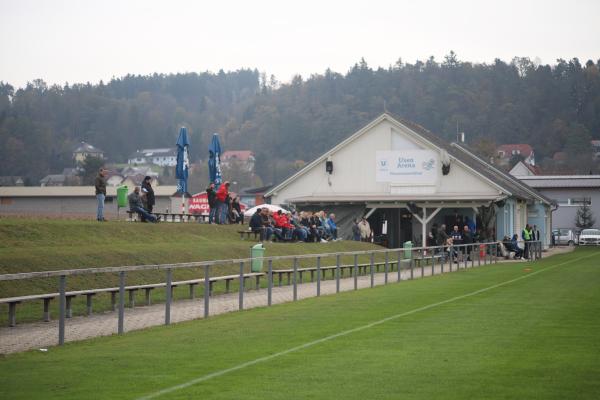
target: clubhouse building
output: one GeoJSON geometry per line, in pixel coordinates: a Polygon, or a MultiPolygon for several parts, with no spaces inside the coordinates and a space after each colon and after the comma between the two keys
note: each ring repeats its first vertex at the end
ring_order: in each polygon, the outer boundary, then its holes
{"type": "Polygon", "coordinates": [[[550,200],[516,178],[499,170],[474,154],[464,146],[446,142],[417,124],[384,113],[380,116],[289,178],[266,193],[265,197],[271,204],[289,204],[300,210],[322,210],[335,213],[340,231],[348,238],[353,220],[366,215],[378,241],[392,248],[401,247],[407,240],[419,245],[433,225],[446,224],[449,230],[455,225],[475,224],[481,237],[490,240],[501,240],[505,235],[520,234],[526,223],[537,226],[545,246],[550,244],[552,205],[550,200]]]}

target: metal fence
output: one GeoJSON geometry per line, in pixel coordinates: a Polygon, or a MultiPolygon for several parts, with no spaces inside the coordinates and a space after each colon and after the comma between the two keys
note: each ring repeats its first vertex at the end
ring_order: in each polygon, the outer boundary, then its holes
{"type": "MultiPolygon", "coordinates": [[[[245,270],[254,261],[261,261],[267,264],[266,279],[267,306],[271,306],[273,301],[274,275],[279,273],[279,287],[282,283],[281,269],[273,269],[273,262],[291,262],[291,268],[287,271],[292,281],[287,283],[291,286],[293,302],[298,300],[298,275],[308,271],[316,275],[316,297],[321,295],[322,279],[325,279],[325,272],[330,271],[335,282],[335,293],[340,292],[340,286],[343,270],[350,270],[354,290],[358,290],[359,269],[363,270],[368,278],[370,287],[375,286],[376,268],[383,267],[383,284],[388,284],[396,266],[395,281],[399,282],[404,279],[455,271],[498,262],[501,245],[498,241],[463,245],[420,247],[301,255],[219,260],[187,263],[155,265],[146,265],[49,271],[0,275],[0,281],[8,281],[41,278],[58,277],[59,316],[58,333],[58,345],[64,344],[65,334],[67,294],[66,290],[68,277],[81,275],[118,273],[119,277],[117,330],[119,335],[125,333],[125,302],[126,278],[128,273],[153,270],[164,271],[166,295],[164,318],[165,326],[171,323],[173,271],[178,269],[199,268],[203,269],[203,314],[206,319],[210,314],[211,282],[211,268],[226,265],[239,265],[239,291],[238,310],[244,310],[245,281],[249,274],[245,270]],[[335,265],[326,266],[322,265],[323,259],[335,259],[335,265]],[[309,268],[299,268],[300,261],[314,265],[309,268]],[[342,264],[342,258],[353,259],[350,264],[342,264]],[[364,263],[359,263],[359,257],[368,261],[364,263]]],[[[542,258],[542,242],[527,242],[526,250],[530,259],[535,260],[542,258]]]]}

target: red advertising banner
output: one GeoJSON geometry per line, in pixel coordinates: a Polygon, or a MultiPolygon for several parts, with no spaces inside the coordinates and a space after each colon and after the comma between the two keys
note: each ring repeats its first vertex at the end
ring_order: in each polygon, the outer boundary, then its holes
{"type": "MultiPolygon", "coordinates": [[[[190,214],[194,214],[209,215],[210,209],[208,202],[207,196],[207,192],[202,192],[193,195],[189,203],[188,209],[190,214]]],[[[247,207],[245,203],[240,203],[240,207],[243,214],[247,207]]]]}

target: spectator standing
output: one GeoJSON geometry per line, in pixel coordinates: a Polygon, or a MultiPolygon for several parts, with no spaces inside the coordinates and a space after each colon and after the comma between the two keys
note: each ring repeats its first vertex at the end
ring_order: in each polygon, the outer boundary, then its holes
{"type": "Polygon", "coordinates": [[[209,223],[211,224],[216,223],[217,206],[215,186],[214,183],[210,183],[206,190],[208,203],[209,205],[209,223]]]}
{"type": "Polygon", "coordinates": [[[104,208],[104,204],[106,196],[106,176],[107,172],[105,168],[100,168],[97,176],[95,179],[95,192],[97,200],[97,221],[103,222],[106,221],[103,214],[104,208]]]}
{"type": "MultiPolygon", "coordinates": [[[[461,232],[459,229],[458,225],[454,225],[452,233],[451,231],[450,236],[452,240],[453,245],[458,245],[463,244],[463,237],[461,232]]],[[[458,249],[457,253],[461,253],[463,251],[459,250],[458,249]]]]}
{"type": "Polygon", "coordinates": [[[436,244],[439,246],[445,246],[449,237],[446,231],[446,225],[442,224],[438,230],[437,233],[436,240],[436,244]]]}
{"type": "Polygon", "coordinates": [[[371,237],[372,231],[369,223],[365,217],[364,216],[359,224],[359,226],[361,234],[361,240],[365,242],[369,242],[371,237]]]}
{"type": "Polygon", "coordinates": [[[524,241],[525,241],[524,248],[524,257],[525,259],[529,259],[530,246],[529,242],[533,240],[532,238],[533,236],[533,231],[529,224],[526,224],[526,225],[522,232],[522,236],[524,241]]]}
{"type": "Polygon", "coordinates": [[[225,181],[219,188],[216,193],[216,198],[217,210],[216,214],[217,216],[217,224],[225,224],[227,221],[227,214],[228,210],[226,204],[226,200],[228,196],[229,192],[229,185],[230,185],[229,181],[225,181]]]}
{"type": "Polygon", "coordinates": [[[463,243],[467,245],[465,248],[465,252],[467,255],[467,260],[470,261],[471,259],[470,255],[471,255],[473,248],[472,243],[473,245],[473,236],[471,231],[468,225],[465,225],[463,229],[463,243]]]}
{"type": "Polygon", "coordinates": [[[243,215],[241,209],[241,207],[239,201],[239,197],[236,196],[232,201],[231,205],[233,218],[233,223],[237,223],[242,224],[244,223],[243,219],[243,215]]]}

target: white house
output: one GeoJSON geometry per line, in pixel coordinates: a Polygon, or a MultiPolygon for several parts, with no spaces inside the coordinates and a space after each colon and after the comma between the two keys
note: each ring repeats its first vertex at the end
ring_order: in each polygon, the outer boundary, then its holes
{"type": "Polygon", "coordinates": [[[391,247],[398,247],[405,241],[421,242],[433,224],[453,226],[475,220],[484,237],[500,239],[505,235],[520,232],[526,223],[537,224],[546,242],[550,242],[550,201],[518,180],[483,161],[466,148],[455,143],[449,144],[417,124],[397,118],[385,113],[322,155],[297,173],[267,192],[265,196],[273,204],[291,204],[300,209],[324,210],[334,212],[338,218],[338,225],[344,236],[349,237],[352,220],[366,215],[375,231],[391,247]]]}
{"type": "Polygon", "coordinates": [[[176,166],[177,160],[177,150],[173,148],[159,148],[157,149],[143,149],[137,151],[129,157],[128,164],[132,165],[149,164],[153,164],[161,166],[169,166],[171,167],[176,166]]]}

